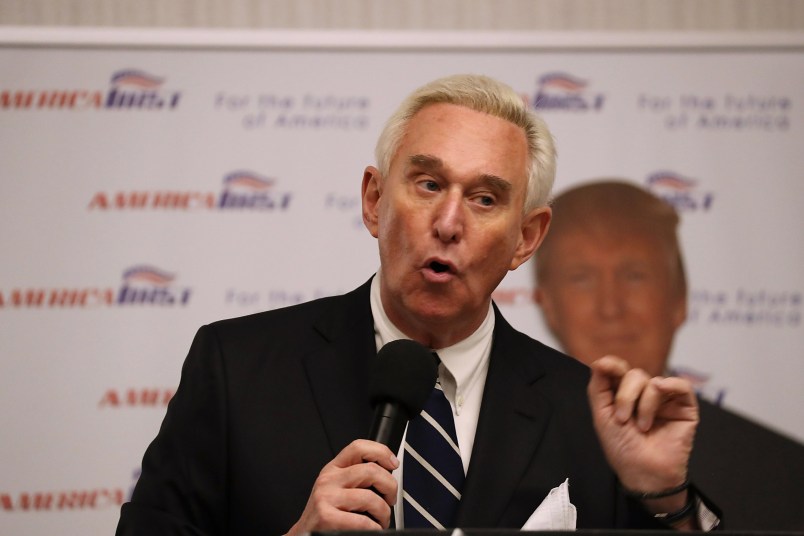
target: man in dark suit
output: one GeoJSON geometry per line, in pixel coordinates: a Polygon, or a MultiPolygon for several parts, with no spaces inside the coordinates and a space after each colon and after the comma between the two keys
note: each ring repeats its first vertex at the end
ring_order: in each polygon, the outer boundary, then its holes
{"type": "Polygon", "coordinates": [[[407,337],[439,352],[439,382],[452,410],[465,477],[457,513],[441,526],[521,528],[548,493],[569,478],[569,496],[576,508],[578,528],[656,527],[663,523],[682,529],[714,526],[709,510],[686,481],[688,459],[698,418],[694,393],[688,381],[676,378],[653,378],[612,356],[587,367],[511,329],[493,305],[490,296],[507,271],[516,269],[532,255],[546,234],[551,215],[547,202],[555,170],[553,142],[546,127],[511,88],[482,76],[456,76],[434,81],[410,95],[388,122],[377,144],[378,167],[366,167],[362,181],[363,222],[379,243],[380,269],[370,281],[349,294],[205,326],[199,330],[183,368],[181,382],[156,439],[147,450],[132,501],[123,506],[117,534],[291,534],[327,530],[376,530],[390,526],[411,528],[400,505],[409,500],[398,483],[400,465],[415,462],[379,443],[364,439],[372,417],[368,391],[369,370],[380,346],[407,337]]]}
{"type": "MultiPolygon", "coordinates": [[[[551,231],[536,254],[537,299],[549,328],[567,353],[588,364],[605,354],[615,354],[652,375],[665,374],[674,334],[687,318],[687,286],[684,264],[677,236],[679,218],[674,208],[640,187],[618,180],[600,180],[573,187],[554,198],[551,231]]],[[[690,464],[691,478],[727,513],[729,530],[804,530],[804,446],[706,400],[700,400],[701,423],[698,427],[690,464]]]]}

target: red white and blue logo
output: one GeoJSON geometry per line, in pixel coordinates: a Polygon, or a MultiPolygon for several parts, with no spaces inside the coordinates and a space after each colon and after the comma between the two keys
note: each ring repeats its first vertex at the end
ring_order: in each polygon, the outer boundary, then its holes
{"type": "Polygon", "coordinates": [[[600,111],[604,105],[605,97],[602,93],[594,93],[589,91],[589,82],[578,77],[564,72],[549,72],[538,78],[538,85],[535,95],[528,97],[529,104],[534,108],[540,111],[552,110],[581,112],[600,111]]]}
{"type": "Polygon", "coordinates": [[[88,205],[89,210],[98,211],[125,210],[196,211],[224,210],[269,212],[274,211],[286,211],[289,207],[293,196],[291,192],[277,188],[278,180],[246,170],[238,170],[225,175],[222,181],[222,188],[219,192],[209,191],[167,189],[163,190],[133,190],[108,192],[104,191],[96,192],[92,197],[88,205]]]}
{"type": "Polygon", "coordinates": [[[173,285],[175,275],[149,265],[138,265],[125,270],[123,276],[123,283],[117,295],[116,304],[121,306],[130,305],[157,305],[161,306],[186,305],[189,301],[192,290],[188,287],[173,285]]]}
{"type": "Polygon", "coordinates": [[[261,176],[249,171],[236,171],[225,176],[223,180],[223,190],[220,195],[217,208],[224,209],[286,210],[289,205],[291,198],[290,192],[279,192],[274,187],[277,179],[261,176]]]}
{"type": "Polygon", "coordinates": [[[155,267],[146,265],[137,265],[123,271],[122,282],[120,288],[108,287],[58,287],[54,288],[40,287],[13,288],[9,290],[0,290],[0,310],[5,309],[37,308],[48,309],[114,307],[148,306],[169,307],[182,307],[188,305],[192,292],[192,288],[175,284],[176,275],[155,267]]]}
{"type": "Polygon", "coordinates": [[[646,180],[647,188],[656,195],[675,207],[680,212],[705,212],[711,209],[714,199],[714,193],[710,191],[705,191],[699,186],[700,180],[687,177],[672,171],[663,170],[650,174],[646,180]]]}
{"type": "Polygon", "coordinates": [[[140,69],[124,69],[112,73],[108,89],[90,89],[86,88],[76,89],[0,89],[0,110],[85,110],[89,109],[102,110],[172,110],[178,107],[182,93],[164,88],[165,79],[140,69]]]}

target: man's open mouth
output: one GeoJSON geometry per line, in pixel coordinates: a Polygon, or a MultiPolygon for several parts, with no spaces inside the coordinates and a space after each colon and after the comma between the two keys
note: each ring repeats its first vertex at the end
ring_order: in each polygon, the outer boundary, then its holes
{"type": "Polygon", "coordinates": [[[429,266],[434,272],[438,273],[442,273],[449,272],[450,270],[449,266],[446,265],[436,261],[432,261],[429,266]]]}

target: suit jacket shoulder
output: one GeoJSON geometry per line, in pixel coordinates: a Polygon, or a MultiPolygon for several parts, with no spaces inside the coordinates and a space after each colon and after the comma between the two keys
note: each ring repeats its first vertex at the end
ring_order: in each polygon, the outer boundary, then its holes
{"type": "Polygon", "coordinates": [[[804,530],[804,445],[760,425],[738,414],[700,399],[701,422],[698,429],[690,463],[690,476],[728,515],[727,523],[730,530],[804,530]]]}
{"type": "Polygon", "coordinates": [[[350,441],[366,434],[371,417],[367,390],[368,364],[375,354],[368,282],[350,293],[281,309],[213,323],[199,329],[184,364],[179,388],[171,401],[159,432],[144,455],[141,475],[130,502],[123,506],[117,534],[284,534],[300,515],[319,470],[350,441]]]}

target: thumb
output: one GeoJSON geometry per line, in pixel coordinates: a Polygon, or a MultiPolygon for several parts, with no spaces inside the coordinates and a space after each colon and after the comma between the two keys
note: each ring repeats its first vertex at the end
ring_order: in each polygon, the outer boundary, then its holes
{"type": "Polygon", "coordinates": [[[601,409],[614,404],[615,394],[620,381],[630,368],[626,361],[618,357],[609,355],[601,358],[595,361],[590,365],[591,369],[591,375],[587,390],[591,405],[594,410],[601,409]]]}

